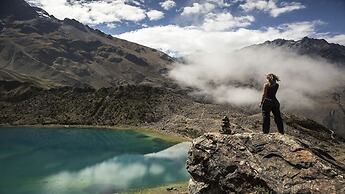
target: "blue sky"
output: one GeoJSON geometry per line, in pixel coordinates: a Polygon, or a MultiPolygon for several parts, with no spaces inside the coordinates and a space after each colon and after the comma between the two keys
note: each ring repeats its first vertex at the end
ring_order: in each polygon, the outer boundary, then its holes
{"type": "MultiPolygon", "coordinates": [[[[244,3],[242,2],[233,3],[230,7],[224,7],[219,10],[231,13],[235,16],[247,15],[251,15],[255,17],[255,22],[251,23],[247,28],[252,29],[259,29],[263,27],[274,26],[280,25],[285,23],[289,23],[301,21],[308,21],[319,20],[325,23],[319,27],[317,31],[321,32],[335,34],[345,34],[345,0],[301,0],[300,3],[306,8],[303,8],[283,13],[276,17],[273,17],[267,12],[257,9],[246,12],[238,6],[244,3]]],[[[161,11],[165,14],[162,19],[151,21],[147,18],[139,22],[126,22],[122,24],[120,23],[117,28],[110,29],[105,24],[97,25],[97,28],[110,34],[117,34],[141,28],[143,23],[149,26],[164,25],[172,24],[184,26],[193,24],[193,22],[185,18],[180,17],[184,7],[192,6],[194,2],[202,2],[200,1],[175,1],[176,5],[175,7],[169,10],[164,10],[159,4],[160,1],[145,1],[145,7],[149,9],[153,9],[161,11]]],[[[298,2],[296,1],[276,1],[279,6],[279,2],[298,2]]],[[[229,1],[224,1],[230,3],[235,1],[228,0],[229,1]]]]}
{"type": "Polygon", "coordinates": [[[187,54],[196,50],[203,50],[211,43],[225,44],[223,48],[235,49],[277,38],[293,39],[297,40],[306,36],[317,38],[322,38],[334,43],[345,44],[345,0],[303,0],[299,1],[289,0],[26,0],[31,4],[41,7],[59,19],[73,18],[83,23],[99,29],[108,34],[169,52],[187,54]],[[183,46],[180,44],[188,44],[183,46]]]}

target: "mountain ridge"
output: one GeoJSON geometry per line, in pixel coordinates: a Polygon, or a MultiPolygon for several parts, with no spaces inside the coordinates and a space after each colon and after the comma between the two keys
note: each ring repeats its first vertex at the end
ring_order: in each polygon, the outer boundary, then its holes
{"type": "Polygon", "coordinates": [[[313,57],[320,57],[325,59],[330,62],[338,65],[339,66],[345,67],[345,46],[343,45],[328,42],[324,39],[317,39],[306,37],[299,40],[294,40],[276,39],[272,41],[266,41],[263,43],[250,46],[243,49],[250,48],[258,48],[262,47],[279,48],[288,49],[301,55],[307,55],[313,57]]]}
{"type": "MultiPolygon", "coordinates": [[[[42,16],[36,13],[38,8],[31,7],[23,0],[16,0],[11,3],[13,10],[7,10],[6,14],[2,14],[0,42],[0,68],[15,71],[18,73],[36,77],[42,79],[48,79],[58,84],[78,87],[86,84],[96,88],[115,86],[124,83],[134,84],[143,83],[151,83],[155,85],[166,85],[168,78],[165,74],[171,66],[174,59],[159,51],[151,48],[107,35],[100,31],[83,24],[73,19],[69,19],[59,20],[52,16],[42,16]],[[30,13],[28,17],[18,17],[22,13],[17,13],[16,8],[22,7],[24,15],[30,13]]],[[[7,2],[1,1],[1,7],[7,2]]]]}

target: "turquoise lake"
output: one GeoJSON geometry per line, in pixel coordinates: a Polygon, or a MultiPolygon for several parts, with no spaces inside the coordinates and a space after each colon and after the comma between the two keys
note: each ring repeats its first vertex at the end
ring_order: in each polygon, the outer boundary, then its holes
{"type": "Polygon", "coordinates": [[[0,193],[9,194],[99,194],[104,194],[121,192],[136,188],[149,187],[170,183],[189,180],[189,176],[185,168],[185,164],[189,143],[175,144],[134,131],[130,130],[91,129],[39,128],[0,128],[0,193]]]}

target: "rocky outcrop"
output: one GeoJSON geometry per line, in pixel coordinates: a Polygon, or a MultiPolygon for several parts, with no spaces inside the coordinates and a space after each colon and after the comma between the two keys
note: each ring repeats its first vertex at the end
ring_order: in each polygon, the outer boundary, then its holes
{"type": "Polygon", "coordinates": [[[329,155],[318,148],[314,148],[306,142],[287,135],[274,134],[248,133],[229,135],[214,133],[208,133],[194,140],[188,156],[187,165],[187,169],[191,176],[189,187],[189,192],[193,194],[215,193],[219,194],[224,193],[345,193],[345,170],[344,166],[329,155]]]}

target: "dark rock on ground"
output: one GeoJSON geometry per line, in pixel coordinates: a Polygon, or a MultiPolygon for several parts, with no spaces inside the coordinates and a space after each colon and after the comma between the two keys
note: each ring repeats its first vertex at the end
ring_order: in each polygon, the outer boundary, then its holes
{"type": "Polygon", "coordinates": [[[149,64],[144,60],[140,58],[139,58],[136,56],[132,54],[128,54],[124,57],[129,61],[130,61],[135,64],[142,66],[148,66],[149,64]]]}
{"type": "Polygon", "coordinates": [[[230,135],[226,135],[215,133],[208,133],[194,140],[190,150],[187,165],[187,169],[191,176],[189,187],[189,192],[193,194],[215,193],[219,194],[224,193],[345,193],[345,169],[344,165],[337,161],[326,153],[321,150],[311,149],[311,145],[294,137],[288,135],[272,134],[267,135],[259,133],[245,133],[230,135]]]}

